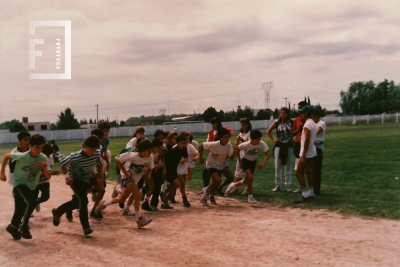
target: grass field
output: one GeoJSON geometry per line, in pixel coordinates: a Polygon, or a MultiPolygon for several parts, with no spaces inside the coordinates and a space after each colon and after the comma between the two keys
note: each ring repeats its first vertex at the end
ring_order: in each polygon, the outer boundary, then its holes
{"type": "MultiPolygon", "coordinates": [[[[313,209],[326,209],[350,215],[396,219],[400,219],[400,211],[399,207],[400,199],[400,124],[386,124],[384,125],[340,126],[328,127],[325,142],[325,153],[323,165],[322,188],[322,196],[305,204],[294,205],[293,201],[297,199],[298,195],[284,192],[276,193],[270,192],[274,186],[274,166],[272,156],[262,171],[256,171],[255,176],[254,195],[256,199],[277,207],[291,207],[313,209]]],[[[187,183],[189,190],[198,191],[202,188],[202,181],[201,176],[203,165],[196,163],[193,180],[187,183]]],[[[59,141],[60,153],[65,154],[79,150],[82,146],[82,141],[59,141]]],[[[130,138],[111,138],[109,147],[113,158],[124,147],[130,138]]],[[[1,156],[10,151],[15,145],[0,145],[0,152],[1,156]]],[[[112,161],[109,173],[109,179],[116,180],[115,165],[112,161]]],[[[205,141],[207,135],[195,135],[194,139],[200,143],[205,141]]],[[[272,150],[273,145],[264,133],[263,139],[272,150]]],[[[298,185],[297,180],[293,173],[292,182],[292,189],[298,185]]],[[[235,169],[235,161],[230,161],[231,171],[235,169]]],[[[246,201],[247,197],[233,196],[246,201]]],[[[59,169],[58,162],[53,169],[59,169]]],[[[262,160],[261,154],[258,161],[262,160]]]]}

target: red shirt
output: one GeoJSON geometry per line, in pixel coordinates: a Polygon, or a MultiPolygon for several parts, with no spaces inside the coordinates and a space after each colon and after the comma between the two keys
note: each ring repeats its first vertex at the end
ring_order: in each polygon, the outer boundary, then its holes
{"type": "MultiPolygon", "coordinates": [[[[301,124],[301,120],[300,116],[296,118],[295,119],[293,123],[293,126],[292,131],[297,131],[299,127],[300,122],[301,124]]],[[[301,142],[301,134],[302,136],[301,132],[297,134],[295,138],[295,142],[301,142]]]]}
{"type": "Polygon", "coordinates": [[[211,130],[208,134],[208,142],[210,142],[214,141],[214,140],[217,136],[217,134],[214,135],[214,130],[211,130]]]}

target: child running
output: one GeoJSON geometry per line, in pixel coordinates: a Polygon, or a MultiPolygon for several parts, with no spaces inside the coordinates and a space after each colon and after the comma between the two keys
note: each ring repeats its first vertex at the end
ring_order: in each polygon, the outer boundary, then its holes
{"type": "MultiPolygon", "coordinates": [[[[37,198],[36,202],[37,202],[36,206],[35,208],[37,212],[40,212],[40,204],[46,202],[50,197],[50,182],[46,177],[44,173],[43,172],[40,174],[40,178],[39,183],[36,188],[37,198]],[[38,197],[39,193],[40,191],[41,193],[40,197],[38,197]]],[[[53,150],[50,144],[45,144],[43,148],[42,153],[47,157],[48,161],[48,169],[52,170],[51,169],[53,164],[54,164],[54,160],[52,154],[53,150]]]]}
{"type": "Polygon", "coordinates": [[[269,158],[269,153],[267,144],[261,140],[262,135],[261,131],[257,130],[250,130],[250,136],[251,140],[240,144],[236,141],[235,147],[237,147],[240,151],[243,156],[238,159],[240,167],[242,168],[245,174],[245,178],[242,180],[235,183],[231,183],[228,187],[225,193],[225,197],[232,193],[235,188],[244,185],[246,185],[248,189],[248,203],[253,204],[257,203],[253,196],[253,182],[254,178],[253,176],[257,162],[257,157],[260,150],[264,151],[265,156],[263,161],[258,165],[258,170],[262,170],[269,158]]]}
{"type": "Polygon", "coordinates": [[[9,167],[10,173],[8,177],[8,181],[7,182],[12,185],[14,181],[13,177],[13,173],[15,168],[16,161],[12,161],[10,155],[15,153],[19,152],[23,153],[29,150],[29,140],[31,136],[32,135],[28,132],[21,132],[17,135],[18,143],[19,141],[19,146],[18,146],[12,150],[6,158],[7,153],[3,158],[1,169],[1,179],[2,181],[6,181],[5,170],[7,163],[8,161],[9,163],[9,167]]]}
{"type": "MultiPolygon", "coordinates": [[[[32,236],[29,230],[28,222],[36,206],[36,195],[35,191],[40,179],[40,170],[42,170],[46,179],[51,179],[51,174],[48,168],[48,164],[47,157],[42,152],[45,141],[44,137],[38,134],[33,134],[29,140],[29,151],[21,153],[6,154],[5,157],[12,160],[12,162],[16,162],[13,177],[13,190],[15,206],[14,214],[10,223],[6,229],[12,236],[16,240],[23,238],[31,240],[32,236]]],[[[6,178],[5,175],[2,171],[2,179],[6,178]]]]}
{"type": "Polygon", "coordinates": [[[139,138],[143,138],[145,134],[145,130],[142,126],[138,126],[137,128],[136,126],[134,137],[127,143],[126,148],[135,147],[136,147],[139,138]]]}
{"type": "MultiPolygon", "coordinates": [[[[125,200],[131,193],[134,197],[134,205],[137,227],[141,228],[149,224],[153,219],[147,219],[140,215],[140,205],[141,193],[137,185],[142,176],[146,176],[150,174],[154,166],[152,151],[152,144],[149,140],[145,139],[137,143],[136,146],[139,152],[127,152],[118,156],[114,159],[117,166],[121,171],[122,181],[124,189],[120,196],[108,201],[101,202],[95,212],[99,213],[107,207],[107,206],[118,203],[125,200]]],[[[129,209],[129,203],[123,209],[129,209]]]]}
{"type": "Polygon", "coordinates": [[[66,184],[70,186],[74,193],[72,200],[63,204],[56,209],[52,209],[53,219],[53,225],[57,227],[60,223],[60,217],[67,212],[75,209],[79,209],[79,216],[85,237],[93,232],[90,227],[88,219],[88,213],[87,204],[88,206],[87,190],[91,188],[91,171],[95,164],[100,168],[100,177],[97,181],[102,181],[102,177],[103,173],[102,168],[103,164],[101,155],[99,150],[100,142],[96,136],[91,135],[85,140],[83,149],[81,150],[63,157],[60,160],[61,169],[66,181],[66,184]],[[69,168],[67,169],[68,164],[69,168]]]}
{"type": "MultiPolygon", "coordinates": [[[[219,141],[205,142],[200,145],[199,152],[200,157],[199,161],[202,165],[204,163],[203,154],[204,149],[208,149],[209,151],[206,164],[206,169],[209,175],[212,179],[211,184],[203,189],[203,195],[200,201],[204,206],[208,206],[207,202],[210,198],[210,195],[213,196],[218,187],[221,183],[221,178],[222,172],[225,166],[225,160],[229,157],[232,161],[235,156],[232,146],[229,142],[231,135],[230,131],[224,128],[218,130],[217,134],[219,138],[219,141]]],[[[211,203],[216,204],[216,201],[211,203]]]]}

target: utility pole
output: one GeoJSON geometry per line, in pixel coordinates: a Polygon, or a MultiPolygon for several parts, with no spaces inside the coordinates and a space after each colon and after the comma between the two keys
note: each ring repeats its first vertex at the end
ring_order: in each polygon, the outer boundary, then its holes
{"type": "Polygon", "coordinates": [[[274,85],[272,81],[271,82],[267,82],[262,84],[261,86],[261,90],[264,90],[264,96],[265,108],[268,109],[270,108],[271,93],[271,89],[275,86],[274,85]]]}
{"type": "Polygon", "coordinates": [[[96,121],[98,124],[98,108],[99,104],[94,105],[96,106],[97,110],[97,121],[96,121]]]}
{"type": "Polygon", "coordinates": [[[288,98],[287,97],[283,99],[285,99],[285,107],[287,107],[287,100],[288,98]]]}

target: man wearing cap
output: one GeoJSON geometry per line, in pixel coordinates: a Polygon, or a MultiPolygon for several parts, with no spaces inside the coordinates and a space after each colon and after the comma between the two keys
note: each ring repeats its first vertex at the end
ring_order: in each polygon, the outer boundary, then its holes
{"type": "MultiPolygon", "coordinates": [[[[295,136],[294,145],[294,152],[295,158],[296,156],[294,169],[296,172],[297,168],[297,165],[300,158],[299,154],[300,150],[300,146],[303,127],[303,124],[301,120],[301,116],[296,117],[293,122],[292,132],[292,136],[295,136]]],[[[304,106],[308,104],[306,101],[300,101],[298,104],[298,109],[302,109],[304,106]]],[[[301,193],[300,186],[299,187],[299,188],[293,191],[293,193],[301,193]]]]}
{"type": "Polygon", "coordinates": [[[303,128],[301,138],[300,147],[299,160],[296,172],[296,176],[298,180],[300,185],[301,197],[293,203],[299,204],[314,198],[313,185],[313,159],[317,154],[316,149],[314,144],[317,134],[317,127],[315,122],[311,119],[313,108],[309,105],[305,105],[303,108],[299,109],[301,119],[303,123],[303,128]],[[307,177],[307,183],[305,179],[305,173],[307,177]],[[308,182],[308,190],[307,188],[307,184],[308,182]]]}

